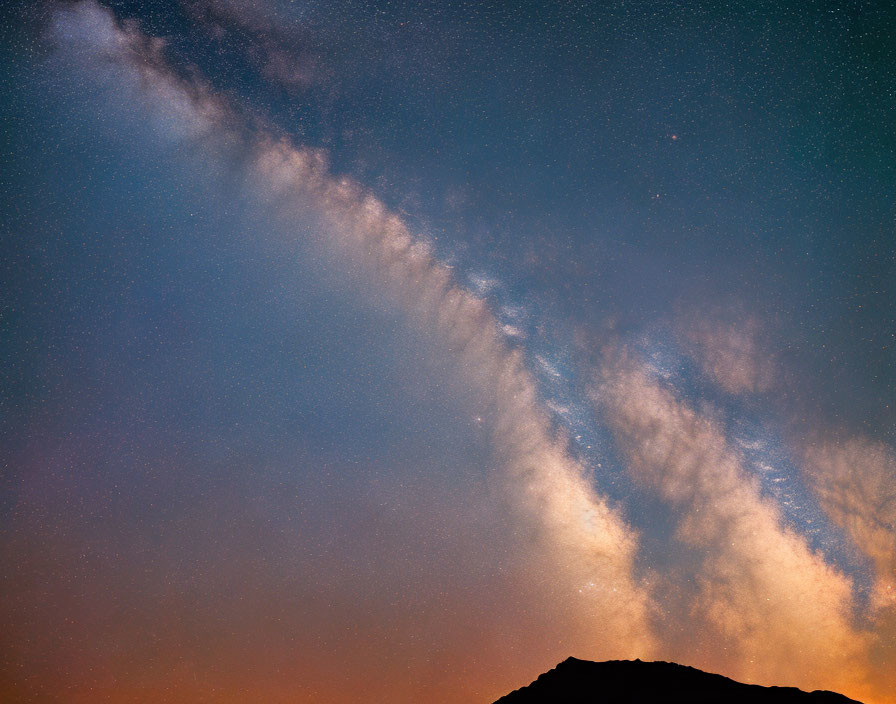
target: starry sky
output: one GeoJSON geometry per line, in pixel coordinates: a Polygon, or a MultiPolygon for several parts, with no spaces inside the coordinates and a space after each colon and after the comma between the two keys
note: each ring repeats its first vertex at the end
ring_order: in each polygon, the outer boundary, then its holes
{"type": "Polygon", "coordinates": [[[836,690],[871,704],[896,703],[896,112],[896,10],[884,2],[449,2],[397,0],[42,0],[0,10],[0,229],[0,699],[11,702],[490,702],[567,658],[672,660],[750,682],[836,690]]]}

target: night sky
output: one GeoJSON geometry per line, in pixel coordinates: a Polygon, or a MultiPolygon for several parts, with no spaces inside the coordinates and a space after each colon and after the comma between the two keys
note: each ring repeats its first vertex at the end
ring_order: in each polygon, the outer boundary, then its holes
{"type": "Polygon", "coordinates": [[[489,703],[567,658],[672,660],[750,682],[835,690],[872,704],[896,702],[896,42],[896,10],[887,2],[564,2],[279,0],[27,2],[0,10],[0,697],[9,702],[294,702],[489,703]]]}

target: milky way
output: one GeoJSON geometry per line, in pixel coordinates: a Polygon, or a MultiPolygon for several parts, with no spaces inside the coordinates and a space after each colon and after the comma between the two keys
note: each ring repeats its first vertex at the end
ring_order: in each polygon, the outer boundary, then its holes
{"type": "Polygon", "coordinates": [[[259,3],[219,0],[150,4],[85,0],[8,12],[3,44],[9,177],[3,187],[4,227],[2,559],[3,695],[11,701],[491,701],[567,657],[670,659],[751,682],[830,689],[870,702],[896,701],[896,453],[893,442],[893,171],[896,144],[879,128],[894,56],[881,37],[887,18],[873,9],[773,8],[754,14],[721,3],[687,16],[667,7],[540,7],[259,3]],[[816,65],[813,47],[833,36],[830,61],[816,65]]]}

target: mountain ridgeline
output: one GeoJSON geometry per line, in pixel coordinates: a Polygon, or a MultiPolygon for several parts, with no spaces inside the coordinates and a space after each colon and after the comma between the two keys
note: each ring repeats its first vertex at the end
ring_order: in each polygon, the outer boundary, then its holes
{"type": "Polygon", "coordinates": [[[500,698],[495,704],[651,704],[655,703],[722,704],[860,704],[840,694],[827,691],[806,692],[793,687],[768,687],[741,683],[720,675],[669,662],[616,661],[592,662],[570,657],[551,670],[541,675],[533,682],[500,698]]]}

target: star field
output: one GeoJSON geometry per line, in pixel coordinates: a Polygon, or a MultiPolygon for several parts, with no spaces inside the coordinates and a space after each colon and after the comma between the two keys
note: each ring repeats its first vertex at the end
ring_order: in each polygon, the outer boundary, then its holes
{"type": "Polygon", "coordinates": [[[835,690],[870,704],[894,703],[896,648],[896,138],[893,133],[896,67],[892,9],[876,2],[561,3],[230,0],[42,2],[0,10],[3,176],[0,180],[0,449],[0,699],[18,702],[490,702],[566,658],[671,660],[758,684],[835,690]]]}

